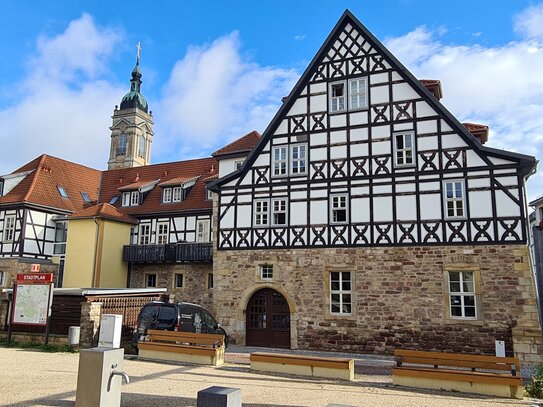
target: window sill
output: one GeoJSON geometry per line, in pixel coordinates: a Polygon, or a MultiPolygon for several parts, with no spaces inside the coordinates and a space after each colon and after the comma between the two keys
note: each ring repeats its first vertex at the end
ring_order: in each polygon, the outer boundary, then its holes
{"type": "Polygon", "coordinates": [[[330,313],[329,311],[325,313],[324,319],[328,321],[332,320],[349,321],[356,321],[357,319],[356,315],[352,314],[342,314],[330,313]]]}
{"type": "Polygon", "coordinates": [[[448,317],[444,318],[444,323],[448,325],[466,325],[479,326],[483,326],[484,322],[483,320],[479,319],[471,319],[453,318],[448,317]]]}

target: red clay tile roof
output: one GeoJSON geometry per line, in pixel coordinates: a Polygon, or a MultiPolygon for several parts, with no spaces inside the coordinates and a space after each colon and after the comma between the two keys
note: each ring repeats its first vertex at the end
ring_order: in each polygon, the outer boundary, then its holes
{"type": "Polygon", "coordinates": [[[135,219],[122,212],[113,206],[108,203],[101,203],[74,213],[68,216],[69,219],[84,219],[97,217],[116,221],[126,223],[133,224],[137,224],[139,221],[135,219]]]}
{"type": "Polygon", "coordinates": [[[224,147],[212,153],[212,156],[215,157],[226,155],[249,152],[256,144],[260,140],[261,136],[257,131],[253,131],[236,140],[224,147]]]}
{"type": "Polygon", "coordinates": [[[206,199],[206,195],[204,178],[214,175],[218,172],[218,162],[213,158],[198,159],[130,168],[104,171],[102,176],[99,202],[110,202],[113,197],[121,195],[120,189],[135,182],[136,175],[140,175],[137,182],[148,183],[159,179],[165,183],[178,178],[188,179],[196,177],[200,177],[189,193],[187,199],[181,202],[162,204],[161,199],[162,188],[156,186],[146,194],[142,204],[135,206],[121,206],[122,198],[113,205],[123,212],[132,216],[145,215],[156,213],[166,213],[174,211],[212,210],[212,201],[206,199]]]}
{"type": "Polygon", "coordinates": [[[488,126],[474,123],[462,123],[470,133],[478,139],[482,143],[480,144],[485,144],[488,140],[488,136],[489,128],[488,126]]]}
{"type": "Polygon", "coordinates": [[[420,81],[429,91],[433,93],[436,98],[441,99],[443,96],[443,94],[440,80],[435,80],[421,79],[420,81]]]}
{"type": "Polygon", "coordinates": [[[173,178],[167,181],[161,182],[158,184],[160,187],[171,186],[181,185],[181,184],[191,180],[196,180],[201,176],[191,177],[186,176],[183,176],[179,177],[173,178]]]}
{"type": "Polygon", "coordinates": [[[32,171],[25,178],[8,193],[0,198],[0,204],[23,203],[29,203],[57,209],[62,211],[73,212],[80,210],[88,206],[81,195],[81,191],[87,193],[92,201],[97,202],[101,171],[58,158],[43,154],[15,171],[11,174],[32,171]],[[60,185],[66,192],[69,198],[63,198],[58,189],[60,185]]]}
{"type": "MultiPolygon", "coordinates": [[[[122,186],[123,187],[118,188],[119,191],[128,191],[135,190],[143,186],[153,183],[158,183],[159,179],[155,180],[149,180],[134,182],[130,184],[122,186]]],[[[139,172],[135,178],[139,179],[139,172]]]]}

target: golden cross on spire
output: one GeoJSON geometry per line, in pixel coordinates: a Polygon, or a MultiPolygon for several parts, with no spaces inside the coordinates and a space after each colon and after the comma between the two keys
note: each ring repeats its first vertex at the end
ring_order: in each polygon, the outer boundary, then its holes
{"type": "Polygon", "coordinates": [[[142,48],[141,46],[141,42],[138,42],[136,46],[137,50],[137,60],[138,64],[140,60],[140,53],[142,48]]]}

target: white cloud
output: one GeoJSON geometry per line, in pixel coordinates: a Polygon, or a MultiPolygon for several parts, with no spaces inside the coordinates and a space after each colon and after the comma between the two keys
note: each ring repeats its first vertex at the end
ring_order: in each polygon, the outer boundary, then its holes
{"type": "Polygon", "coordinates": [[[301,41],[305,39],[306,38],[306,34],[298,34],[300,35],[295,35],[294,39],[297,41],[301,41]]]}
{"type": "Polygon", "coordinates": [[[54,37],[40,37],[37,42],[37,51],[28,64],[28,71],[24,80],[11,88],[16,89],[17,102],[0,110],[0,142],[4,147],[16,143],[17,148],[0,148],[0,173],[8,173],[41,154],[45,153],[98,168],[104,168],[107,161],[110,119],[113,108],[126,89],[101,79],[114,48],[123,36],[120,32],[108,29],[99,29],[89,15],[83,14],[80,18],[72,21],[64,32],[54,37]]]}
{"type": "Polygon", "coordinates": [[[543,39],[543,4],[533,6],[529,7],[514,17],[514,28],[515,32],[527,39],[543,39]]]}
{"type": "MultiPolygon", "coordinates": [[[[540,72],[543,61],[543,43],[533,39],[511,43],[498,47],[485,47],[478,45],[462,46],[443,45],[437,39],[438,34],[421,27],[401,37],[390,39],[385,44],[415,76],[422,79],[441,79],[444,95],[443,104],[462,122],[472,122],[490,125],[491,131],[488,146],[540,157],[543,147],[543,77],[540,72]]],[[[530,198],[543,193],[543,176],[539,174],[529,179],[528,190],[530,198]]]]}
{"type": "Polygon", "coordinates": [[[217,148],[253,130],[263,131],[281,103],[281,98],[289,93],[298,75],[296,72],[272,67],[263,67],[245,59],[241,53],[239,35],[234,32],[207,45],[190,48],[185,56],[175,64],[170,77],[163,90],[163,97],[154,110],[159,112],[160,118],[157,122],[154,148],[159,155],[168,159],[177,159],[184,155],[209,154],[212,149],[217,148]]]}

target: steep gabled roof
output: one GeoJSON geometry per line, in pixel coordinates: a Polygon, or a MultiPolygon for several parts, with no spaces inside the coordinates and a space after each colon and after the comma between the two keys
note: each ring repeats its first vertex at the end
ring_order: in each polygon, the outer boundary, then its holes
{"type": "Polygon", "coordinates": [[[21,203],[32,204],[56,209],[68,212],[75,212],[88,206],[80,192],[86,192],[92,201],[97,202],[101,171],[55,157],[43,154],[35,159],[16,170],[12,174],[30,172],[26,177],[4,196],[0,197],[0,204],[10,204],[21,203]],[[59,191],[60,186],[68,196],[64,198],[59,191]]]}
{"type": "Polygon", "coordinates": [[[86,219],[99,218],[122,222],[122,223],[137,224],[139,221],[122,212],[108,203],[101,203],[74,213],[69,215],[67,219],[86,219]]]}
{"type": "Polygon", "coordinates": [[[112,170],[104,171],[102,175],[99,202],[110,202],[113,197],[120,195],[127,186],[133,189],[134,184],[141,186],[159,180],[162,186],[179,179],[189,180],[193,178],[198,178],[185,200],[181,202],[161,203],[161,196],[162,188],[157,185],[145,194],[143,202],[137,206],[121,206],[121,199],[113,205],[126,214],[133,216],[139,216],[160,213],[167,213],[175,211],[212,210],[212,202],[206,199],[206,195],[204,178],[214,175],[218,172],[218,162],[213,158],[203,158],[191,160],[112,170]]]}
{"type": "Polygon", "coordinates": [[[537,162],[534,157],[512,152],[482,146],[456,118],[448,111],[430,91],[402,64],[396,58],[350,11],[346,10],[341,17],[308,66],[264,132],[261,139],[249,155],[243,168],[227,175],[210,184],[209,188],[217,192],[221,185],[240,176],[250,169],[256,159],[271,138],[283,119],[295,103],[304,86],[308,84],[313,74],[336,40],[342,33],[344,27],[349,23],[362,33],[371,46],[384,56],[389,64],[414,88],[435,111],[441,114],[442,119],[474,150],[482,152],[481,159],[490,166],[492,162],[486,155],[515,161],[519,163],[520,172],[524,177],[534,171],[537,162]]]}
{"type": "Polygon", "coordinates": [[[212,153],[212,156],[219,159],[225,156],[232,156],[240,154],[245,154],[251,151],[253,147],[257,144],[261,137],[261,134],[256,131],[253,131],[238,139],[216,151],[212,153]]]}

